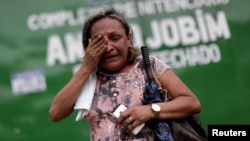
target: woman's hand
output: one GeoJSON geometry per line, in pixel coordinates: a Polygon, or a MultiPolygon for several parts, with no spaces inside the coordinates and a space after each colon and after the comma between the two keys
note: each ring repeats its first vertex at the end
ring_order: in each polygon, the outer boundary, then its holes
{"type": "Polygon", "coordinates": [[[89,43],[87,48],[86,49],[84,58],[83,63],[85,69],[89,69],[91,72],[97,67],[101,57],[105,52],[106,50],[108,41],[107,36],[99,35],[97,37],[92,40],[93,39],[89,39],[89,43]]]}
{"type": "Polygon", "coordinates": [[[129,107],[123,112],[122,112],[117,120],[117,124],[122,126],[122,127],[126,129],[130,132],[136,127],[141,124],[146,122],[154,117],[154,114],[152,110],[150,105],[141,105],[139,106],[135,106],[129,107]]]}

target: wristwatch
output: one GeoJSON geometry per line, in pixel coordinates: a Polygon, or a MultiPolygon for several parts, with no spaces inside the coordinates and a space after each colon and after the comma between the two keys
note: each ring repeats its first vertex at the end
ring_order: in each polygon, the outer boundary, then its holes
{"type": "Polygon", "coordinates": [[[152,105],[151,103],[151,108],[154,113],[154,117],[157,118],[159,117],[159,115],[161,108],[158,104],[153,103],[152,105]]]}

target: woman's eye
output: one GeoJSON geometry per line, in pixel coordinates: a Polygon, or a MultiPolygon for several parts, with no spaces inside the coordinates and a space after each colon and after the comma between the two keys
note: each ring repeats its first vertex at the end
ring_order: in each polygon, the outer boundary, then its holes
{"type": "Polygon", "coordinates": [[[111,37],[111,40],[115,41],[119,40],[119,37],[117,36],[113,36],[115,37],[111,37]]]}

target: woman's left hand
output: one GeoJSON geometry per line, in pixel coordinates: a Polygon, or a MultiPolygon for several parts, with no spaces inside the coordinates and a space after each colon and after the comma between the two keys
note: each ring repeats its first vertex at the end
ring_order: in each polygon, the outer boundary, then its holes
{"type": "Polygon", "coordinates": [[[131,132],[134,128],[141,124],[146,122],[154,117],[154,114],[152,110],[150,105],[141,105],[139,106],[135,106],[129,107],[123,112],[122,112],[117,120],[117,124],[122,126],[124,128],[131,132]]]}

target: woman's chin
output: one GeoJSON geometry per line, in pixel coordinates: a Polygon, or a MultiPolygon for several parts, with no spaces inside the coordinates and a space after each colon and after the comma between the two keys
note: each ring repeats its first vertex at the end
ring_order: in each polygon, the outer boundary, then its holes
{"type": "Polygon", "coordinates": [[[114,63],[110,64],[106,64],[101,67],[101,70],[106,73],[119,73],[120,68],[120,64],[118,67],[118,65],[114,65],[116,64],[114,63]]]}

